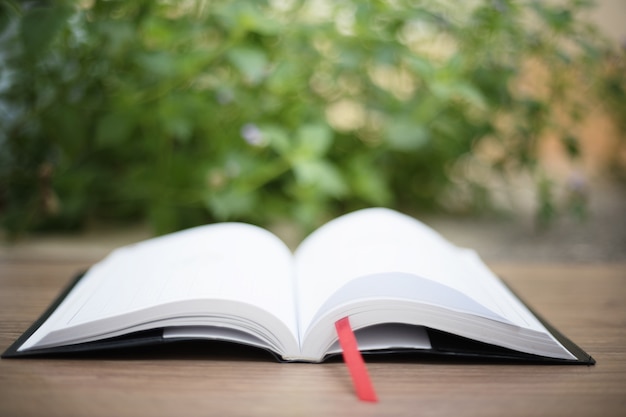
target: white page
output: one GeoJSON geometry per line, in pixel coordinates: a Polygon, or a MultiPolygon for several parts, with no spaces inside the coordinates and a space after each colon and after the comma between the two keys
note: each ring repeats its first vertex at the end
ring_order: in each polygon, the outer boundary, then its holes
{"type": "Polygon", "coordinates": [[[331,221],[308,237],[296,251],[297,289],[301,338],[323,304],[337,291],[353,279],[368,275],[392,272],[408,273],[446,285],[465,294],[506,320],[511,320],[524,325],[517,315],[506,310],[496,301],[502,289],[497,285],[488,292],[484,287],[497,278],[488,276],[486,272],[463,260],[465,252],[452,245],[431,229],[412,218],[388,209],[375,208],[358,211],[331,221]],[[474,279],[477,272],[481,274],[478,284],[474,279]]]}
{"type": "Polygon", "coordinates": [[[50,318],[22,348],[30,346],[50,331],[77,325],[99,319],[113,317],[161,304],[191,299],[232,300],[257,306],[282,320],[297,339],[297,325],[294,315],[292,255],[284,243],[271,233],[258,227],[237,223],[224,223],[199,227],[153,239],[116,250],[101,262],[93,266],[50,318]]]}
{"type": "MultiPolygon", "coordinates": [[[[398,349],[419,349],[426,350],[432,347],[428,334],[425,328],[420,326],[413,326],[394,323],[392,324],[376,325],[354,331],[358,346],[360,351],[375,350],[398,349]]],[[[328,349],[327,354],[335,354],[343,352],[338,340],[328,349]]]]}

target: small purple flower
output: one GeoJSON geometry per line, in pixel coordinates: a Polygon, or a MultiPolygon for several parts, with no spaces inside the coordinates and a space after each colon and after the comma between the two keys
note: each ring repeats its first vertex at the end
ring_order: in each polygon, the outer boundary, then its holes
{"type": "Polygon", "coordinates": [[[264,144],[264,140],[263,135],[261,131],[258,126],[252,123],[248,123],[241,127],[240,133],[241,135],[247,143],[253,146],[261,146],[264,144]]]}

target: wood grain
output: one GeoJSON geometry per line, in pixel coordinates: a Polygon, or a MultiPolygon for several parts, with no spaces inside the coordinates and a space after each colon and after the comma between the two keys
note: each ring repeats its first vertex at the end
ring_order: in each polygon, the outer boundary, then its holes
{"type": "MultiPolygon", "coordinates": [[[[341,361],[319,365],[301,364],[280,364],[255,351],[231,349],[215,352],[199,350],[198,346],[163,352],[138,351],[132,354],[93,358],[0,360],[0,416],[154,416],[263,415],[280,416],[319,415],[503,416],[556,415],[571,416],[624,416],[626,410],[626,265],[497,264],[491,265],[533,308],[597,359],[596,366],[547,366],[438,361],[422,358],[369,361],[368,367],[380,400],[377,404],[360,403],[353,394],[348,374],[341,361]]],[[[0,256],[0,350],[4,351],[42,312],[74,274],[89,265],[94,259],[0,256]]]]}

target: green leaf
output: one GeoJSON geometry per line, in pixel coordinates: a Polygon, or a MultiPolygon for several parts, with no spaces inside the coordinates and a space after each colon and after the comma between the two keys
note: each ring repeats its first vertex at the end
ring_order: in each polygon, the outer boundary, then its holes
{"type": "Polygon", "coordinates": [[[11,24],[12,21],[22,15],[22,9],[19,3],[14,0],[4,0],[0,2],[0,35],[6,36],[5,31],[11,24]]]}
{"type": "MultiPolygon", "coordinates": [[[[22,13],[22,9],[20,4],[21,2],[14,0],[3,0],[1,5],[0,3],[0,9],[10,9],[12,14],[13,13],[16,15],[21,15],[22,13]]],[[[5,14],[3,11],[3,15],[5,14]]]]}
{"type": "Polygon", "coordinates": [[[165,121],[165,127],[168,133],[177,139],[182,142],[188,142],[193,132],[193,127],[189,120],[183,117],[173,117],[169,118],[165,121]]]}
{"type": "Polygon", "coordinates": [[[565,30],[573,22],[571,11],[567,9],[562,9],[558,8],[550,9],[546,8],[542,14],[547,23],[553,28],[558,31],[565,30]]]}
{"type": "Polygon", "coordinates": [[[372,162],[365,158],[354,158],[349,165],[350,176],[349,177],[351,189],[355,194],[372,204],[381,206],[388,205],[393,199],[392,193],[388,185],[385,180],[384,174],[380,172],[372,162]]]}
{"type": "Polygon", "coordinates": [[[460,82],[455,85],[455,93],[461,98],[467,101],[471,105],[483,110],[487,108],[487,101],[485,97],[479,89],[472,84],[468,82],[460,82]]]}
{"type": "Polygon", "coordinates": [[[329,126],[325,124],[318,123],[316,124],[307,124],[300,127],[296,133],[296,137],[300,145],[299,151],[304,155],[312,157],[317,157],[322,156],[327,153],[331,146],[333,141],[333,133],[329,126]]]}
{"type": "Polygon", "coordinates": [[[265,125],[260,127],[263,137],[267,140],[271,148],[281,155],[286,156],[292,151],[293,145],[290,141],[287,132],[282,127],[274,125],[265,125]]]}
{"type": "Polygon", "coordinates": [[[130,21],[119,19],[114,20],[107,20],[95,22],[93,31],[99,34],[102,43],[99,47],[103,49],[99,53],[101,59],[106,58],[116,59],[117,58],[125,58],[125,52],[137,53],[136,47],[138,39],[136,27],[130,21]]]}
{"type": "Polygon", "coordinates": [[[242,47],[235,47],[228,52],[228,57],[233,65],[244,77],[246,81],[254,85],[259,83],[264,79],[267,74],[268,64],[268,60],[264,51],[260,49],[251,47],[244,46],[242,47]]]}
{"type": "MultiPolygon", "coordinates": [[[[159,16],[152,15],[148,17],[142,25],[141,29],[144,37],[149,40],[150,44],[157,46],[160,48],[166,48],[169,46],[174,44],[177,38],[177,34],[175,30],[172,30],[171,21],[170,19],[164,19],[159,16]]],[[[110,34],[114,36],[114,32],[110,34]]]]}
{"type": "Polygon", "coordinates": [[[294,165],[294,172],[298,183],[306,187],[312,187],[322,194],[330,195],[335,197],[339,197],[347,193],[348,188],[338,169],[327,161],[319,160],[300,161],[295,167],[294,165]]]}
{"type": "Polygon", "coordinates": [[[228,28],[231,33],[241,36],[247,32],[254,32],[263,35],[274,35],[281,32],[281,23],[274,20],[255,2],[226,2],[224,6],[213,7],[217,9],[215,13],[221,24],[228,28]]]}
{"type": "Polygon", "coordinates": [[[157,235],[162,235],[177,230],[177,221],[176,214],[174,208],[162,203],[156,202],[152,202],[148,209],[147,215],[150,223],[157,235]]]}
{"type": "Polygon", "coordinates": [[[24,15],[21,24],[21,36],[24,47],[26,51],[30,56],[35,57],[45,52],[45,51],[53,41],[68,19],[72,11],[70,8],[58,6],[49,8],[39,7],[28,10],[24,15]]]}
{"type": "Polygon", "coordinates": [[[257,206],[256,201],[257,194],[247,192],[243,192],[232,187],[229,187],[223,192],[209,196],[205,201],[206,205],[217,219],[223,221],[248,215],[253,212],[257,206]]]}
{"type": "Polygon", "coordinates": [[[122,144],[129,138],[133,128],[134,128],[134,121],[131,115],[125,112],[115,110],[99,119],[96,129],[96,143],[101,146],[117,146],[122,144]]]}
{"type": "Polygon", "coordinates": [[[151,73],[160,77],[174,77],[177,73],[177,57],[169,51],[157,51],[155,52],[144,53],[137,56],[137,62],[147,73],[151,73]]]}
{"type": "Polygon", "coordinates": [[[416,150],[427,144],[430,138],[429,130],[424,126],[406,118],[404,119],[394,120],[389,123],[386,130],[386,140],[390,147],[395,150],[406,151],[416,150]]]}
{"type": "Polygon", "coordinates": [[[425,58],[417,55],[412,54],[406,58],[409,66],[413,70],[424,79],[429,79],[433,77],[436,71],[433,65],[431,60],[425,58]]]}
{"type": "Polygon", "coordinates": [[[306,82],[303,78],[300,66],[293,62],[283,61],[278,64],[271,72],[268,77],[267,83],[268,87],[272,93],[278,96],[282,96],[284,94],[290,94],[291,89],[293,89],[296,84],[302,82],[306,82]]]}
{"type": "Polygon", "coordinates": [[[68,156],[74,157],[83,151],[84,147],[86,132],[90,131],[89,120],[83,109],[62,102],[47,109],[45,116],[45,120],[49,127],[51,137],[55,137],[55,142],[64,149],[68,156]]]}
{"type": "Polygon", "coordinates": [[[181,97],[174,97],[164,100],[162,104],[159,108],[159,118],[166,132],[173,137],[182,142],[187,142],[192,136],[194,128],[192,118],[196,110],[193,105],[193,101],[187,97],[183,96],[181,97]]]}

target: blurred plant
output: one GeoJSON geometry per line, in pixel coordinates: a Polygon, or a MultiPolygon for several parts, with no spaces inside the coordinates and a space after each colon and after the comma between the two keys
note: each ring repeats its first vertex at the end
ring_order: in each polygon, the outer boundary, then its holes
{"type": "MultiPolygon", "coordinates": [[[[158,234],[214,220],[244,220],[263,224],[286,216],[308,227],[340,212],[370,204],[423,209],[442,207],[456,210],[482,206],[489,201],[488,185],[466,166],[481,163],[501,174],[537,169],[537,143],[546,131],[556,132],[573,158],[580,152],[571,120],[579,120],[599,78],[613,93],[611,100],[624,103],[624,82],[601,73],[607,48],[590,27],[576,17],[590,5],[585,0],[569,0],[556,5],[538,1],[478,0],[466,3],[398,0],[344,1],[152,1],[35,1],[23,4],[5,0],[0,1],[0,211],[4,227],[12,233],[41,228],[77,228],[90,221],[149,219],[158,234]],[[489,147],[488,159],[476,150],[489,147]]],[[[542,198],[548,195],[545,178],[537,185],[542,198]]]]}

